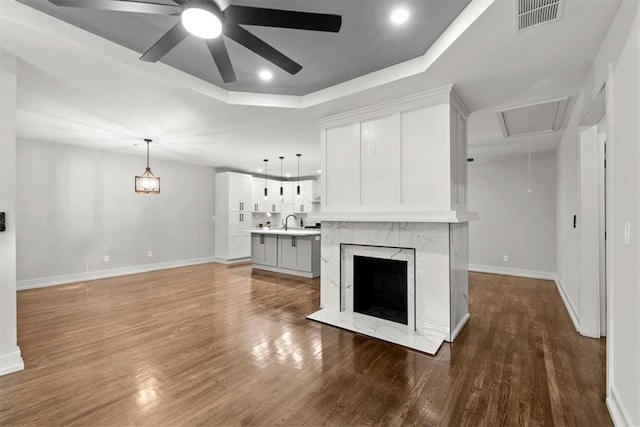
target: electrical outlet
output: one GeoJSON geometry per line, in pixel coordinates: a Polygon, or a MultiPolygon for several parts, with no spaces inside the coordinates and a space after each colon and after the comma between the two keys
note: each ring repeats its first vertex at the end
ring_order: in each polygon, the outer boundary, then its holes
{"type": "Polygon", "coordinates": [[[371,156],[375,155],[375,146],[372,144],[368,144],[367,148],[368,150],[368,155],[371,156]]]}
{"type": "Polygon", "coordinates": [[[153,257],[153,253],[152,251],[148,251],[147,254],[147,255],[149,258],[153,257]]]}
{"type": "Polygon", "coordinates": [[[104,257],[104,261],[105,263],[109,263],[110,261],[110,257],[109,255],[105,255],[104,257]]]}
{"type": "Polygon", "coordinates": [[[508,255],[504,255],[503,257],[503,261],[505,262],[509,262],[509,257],[508,255]]]}
{"type": "Polygon", "coordinates": [[[630,224],[629,222],[625,222],[624,225],[624,243],[626,246],[630,246],[630,224]]]}

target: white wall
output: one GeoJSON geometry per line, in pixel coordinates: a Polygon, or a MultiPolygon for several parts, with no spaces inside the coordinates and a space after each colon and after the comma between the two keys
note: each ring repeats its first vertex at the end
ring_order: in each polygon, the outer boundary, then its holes
{"type": "Polygon", "coordinates": [[[480,220],[471,222],[469,228],[469,253],[471,270],[549,278],[554,277],[556,266],[555,254],[556,238],[555,220],[556,212],[556,165],[555,152],[544,152],[531,154],[531,193],[527,193],[528,183],[528,155],[515,158],[486,160],[469,163],[468,170],[468,198],[469,210],[479,212],[480,220]],[[504,254],[509,256],[509,262],[502,261],[504,254]]]}
{"type": "Polygon", "coordinates": [[[134,176],[144,171],[146,158],[68,145],[40,142],[19,139],[17,145],[17,210],[18,218],[17,251],[18,289],[115,275],[213,260],[214,252],[214,169],[154,159],[151,146],[151,168],[161,179],[161,193],[157,195],[134,194],[134,176]],[[110,256],[110,262],[104,263],[104,255],[110,256]],[[147,251],[152,251],[153,257],[148,257],[147,251]]]}
{"type": "Polygon", "coordinates": [[[636,2],[622,2],[620,9],[606,37],[583,87],[558,150],[558,204],[557,208],[558,242],[557,261],[559,282],[570,304],[579,312],[581,284],[579,278],[580,267],[578,230],[569,227],[571,215],[579,212],[580,201],[578,125],[604,84],[608,82],[607,119],[608,138],[607,147],[607,221],[607,284],[608,288],[607,363],[607,403],[614,422],[618,425],[640,426],[640,309],[640,281],[638,244],[640,189],[639,156],[640,132],[640,5],[636,2]],[[630,223],[631,233],[630,245],[624,245],[624,223],[630,223]],[[610,62],[613,66],[611,80],[607,81],[610,62]]]}
{"type": "Polygon", "coordinates": [[[0,210],[6,214],[6,231],[0,233],[0,376],[23,369],[23,363],[17,343],[16,292],[16,191],[15,187],[16,175],[16,117],[17,61],[15,57],[0,50],[0,199],[0,210]]]}

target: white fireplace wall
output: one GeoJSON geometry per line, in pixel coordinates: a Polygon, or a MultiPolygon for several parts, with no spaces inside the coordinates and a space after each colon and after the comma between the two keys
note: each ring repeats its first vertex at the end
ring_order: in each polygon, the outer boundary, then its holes
{"type": "Polygon", "coordinates": [[[450,341],[452,341],[469,318],[468,307],[468,274],[469,256],[468,223],[452,223],[450,226],[450,271],[451,277],[450,281],[451,285],[450,296],[451,300],[450,307],[450,341]]]}
{"type": "Polygon", "coordinates": [[[467,197],[466,159],[467,155],[466,126],[466,110],[455,95],[452,86],[443,88],[336,116],[329,117],[321,121],[323,128],[321,135],[323,154],[322,210],[324,219],[334,214],[337,221],[342,213],[393,212],[437,212],[466,211],[467,197]]]}

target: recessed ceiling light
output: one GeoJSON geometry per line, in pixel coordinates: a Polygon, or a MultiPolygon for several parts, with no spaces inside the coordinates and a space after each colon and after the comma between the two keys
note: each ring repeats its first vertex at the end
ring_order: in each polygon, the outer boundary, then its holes
{"type": "Polygon", "coordinates": [[[267,81],[271,80],[273,76],[273,75],[270,71],[266,70],[262,70],[259,72],[259,76],[262,80],[267,81]]]}
{"type": "Polygon", "coordinates": [[[317,171],[318,174],[321,174],[322,172],[321,168],[320,170],[319,168],[317,171]]]}
{"type": "Polygon", "coordinates": [[[264,169],[260,168],[256,171],[258,172],[262,172],[263,170],[264,169]]]}
{"type": "Polygon", "coordinates": [[[290,178],[291,176],[290,172],[289,174],[288,172],[286,175],[287,178],[290,178]]]}
{"type": "Polygon", "coordinates": [[[407,9],[403,8],[398,8],[393,11],[390,17],[391,21],[395,24],[401,24],[407,21],[409,17],[409,12],[407,9]]]}

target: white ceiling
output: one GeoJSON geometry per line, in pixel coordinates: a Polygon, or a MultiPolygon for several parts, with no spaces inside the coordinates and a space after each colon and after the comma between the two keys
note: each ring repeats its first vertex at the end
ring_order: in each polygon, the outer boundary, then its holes
{"type": "Polygon", "coordinates": [[[22,59],[19,70],[18,135],[23,138],[80,145],[143,155],[142,137],[153,138],[152,158],[156,156],[192,163],[254,171],[263,166],[261,159],[285,156],[285,173],[296,173],[295,153],[302,153],[301,170],[302,175],[314,175],[320,164],[318,119],[324,116],[453,83],[459,95],[472,113],[469,119],[470,155],[474,157],[510,156],[526,152],[529,144],[533,151],[554,150],[562,132],[504,139],[496,117],[496,110],[563,97],[570,97],[567,117],[603,38],[621,0],[567,1],[561,20],[519,33],[515,30],[515,0],[473,0],[453,24],[424,56],[305,96],[265,95],[227,91],[164,64],[147,64],[137,60],[137,53],[15,2],[2,1],[2,47],[22,59]]]}

